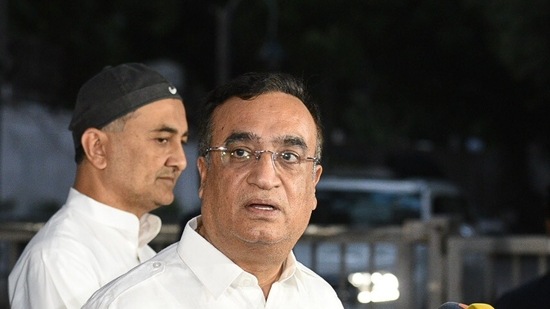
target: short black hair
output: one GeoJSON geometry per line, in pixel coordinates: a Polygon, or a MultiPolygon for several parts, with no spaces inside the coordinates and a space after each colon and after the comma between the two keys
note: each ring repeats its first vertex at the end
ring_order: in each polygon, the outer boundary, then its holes
{"type": "Polygon", "coordinates": [[[312,116],[316,126],[317,134],[316,156],[320,158],[322,150],[323,136],[320,112],[318,105],[312,100],[303,80],[286,73],[272,72],[250,72],[242,75],[221,86],[217,87],[208,94],[201,107],[200,114],[199,133],[199,147],[200,155],[203,156],[206,149],[211,146],[212,134],[212,119],[214,110],[219,106],[224,104],[227,100],[233,97],[237,97],[244,100],[250,100],[260,95],[272,92],[280,92],[291,95],[299,99],[306,107],[312,116]]]}

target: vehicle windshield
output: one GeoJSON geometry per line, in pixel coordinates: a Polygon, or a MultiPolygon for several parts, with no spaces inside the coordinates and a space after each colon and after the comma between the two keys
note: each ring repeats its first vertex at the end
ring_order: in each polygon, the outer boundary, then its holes
{"type": "MultiPolygon", "coordinates": [[[[421,219],[421,197],[419,193],[379,192],[349,191],[327,190],[317,190],[317,197],[318,202],[317,209],[313,212],[310,223],[321,225],[330,225],[334,224],[345,225],[351,228],[365,228],[378,227],[392,225],[400,225],[407,219],[421,219]]],[[[463,203],[458,197],[442,196],[434,197],[432,213],[436,215],[442,214],[455,216],[459,215],[465,211],[463,203]]]]}
{"type": "Polygon", "coordinates": [[[335,224],[342,224],[351,227],[373,227],[400,224],[407,218],[420,218],[420,198],[419,194],[404,194],[377,192],[366,192],[318,191],[317,194],[318,205],[311,218],[311,223],[324,225],[335,224]]]}

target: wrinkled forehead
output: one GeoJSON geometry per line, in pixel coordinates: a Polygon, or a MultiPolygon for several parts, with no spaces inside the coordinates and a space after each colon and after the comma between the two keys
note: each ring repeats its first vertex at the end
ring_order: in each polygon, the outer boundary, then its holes
{"type": "Polygon", "coordinates": [[[244,146],[257,149],[265,147],[275,151],[286,149],[292,149],[299,152],[306,153],[308,149],[308,143],[302,136],[294,135],[290,135],[272,136],[268,138],[264,138],[252,132],[238,131],[234,131],[223,141],[223,145],[230,148],[233,146],[237,147],[244,146]]]}
{"type": "Polygon", "coordinates": [[[284,93],[269,93],[257,97],[251,100],[244,100],[234,97],[217,107],[213,114],[212,143],[216,145],[239,140],[253,143],[259,146],[292,145],[302,145],[307,148],[315,149],[316,139],[316,127],[312,116],[303,103],[295,97],[284,93]]]}

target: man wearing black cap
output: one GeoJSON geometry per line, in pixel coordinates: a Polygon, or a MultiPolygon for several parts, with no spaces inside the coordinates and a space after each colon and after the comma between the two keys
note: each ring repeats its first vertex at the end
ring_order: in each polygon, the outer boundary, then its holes
{"type": "Polygon", "coordinates": [[[9,289],[11,308],[80,308],[95,290],[142,262],[154,256],[154,250],[147,245],[160,231],[160,217],[147,213],[161,206],[171,204],[174,198],[173,190],[177,180],[187,164],[182,144],[187,143],[188,127],[183,102],[175,87],[157,72],[141,64],[132,63],[106,68],[83,85],[79,91],[73,116],[69,128],[72,132],[75,147],[76,177],[65,204],[45,225],[29,243],[9,276],[9,289]]]}

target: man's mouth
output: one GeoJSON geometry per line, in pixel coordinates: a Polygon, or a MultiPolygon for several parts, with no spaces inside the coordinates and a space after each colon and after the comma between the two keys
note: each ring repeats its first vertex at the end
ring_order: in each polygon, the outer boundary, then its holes
{"type": "Polygon", "coordinates": [[[173,177],[167,176],[163,176],[165,177],[159,177],[158,179],[165,181],[172,182],[170,183],[175,183],[175,178],[173,177]]]}
{"type": "Polygon", "coordinates": [[[269,211],[277,210],[277,208],[275,206],[263,204],[250,204],[249,207],[260,210],[269,211]]]}

